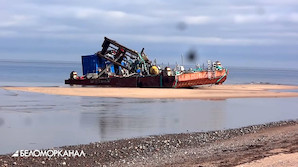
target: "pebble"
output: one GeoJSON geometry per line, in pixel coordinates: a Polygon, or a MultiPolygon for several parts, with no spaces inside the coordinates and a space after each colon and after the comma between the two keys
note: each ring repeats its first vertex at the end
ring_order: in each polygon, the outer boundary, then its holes
{"type": "MultiPolygon", "coordinates": [[[[268,127],[281,126],[286,123],[280,122],[282,123],[272,123],[264,125],[260,125],[248,126],[243,128],[224,130],[215,131],[207,132],[202,132],[187,134],[181,134],[169,135],[150,137],[143,139],[120,140],[115,142],[97,143],[92,145],[92,147],[89,153],[94,157],[91,158],[99,158],[92,161],[99,164],[103,162],[107,164],[111,163],[118,162],[126,164],[128,163],[137,162],[140,160],[147,160],[148,156],[156,157],[157,159],[162,158],[159,156],[165,154],[169,157],[174,157],[170,153],[181,148],[200,145],[204,145],[216,141],[220,139],[228,139],[233,137],[242,135],[250,133],[255,133],[263,129],[268,127]],[[94,148],[94,146],[95,146],[101,149],[94,148]],[[126,158],[133,158],[129,159],[124,160],[126,158]],[[109,162],[112,160],[114,162],[109,162]],[[104,156],[101,158],[99,157],[104,156]]],[[[50,161],[56,161],[59,163],[60,159],[60,165],[72,165],[70,158],[65,158],[62,163],[60,158],[53,157],[50,161]]],[[[15,165],[20,162],[16,159],[5,161],[4,162],[5,158],[1,157],[0,162],[4,165],[8,166],[7,163],[15,165]]],[[[183,151],[182,154],[189,155],[200,155],[200,152],[183,151]]],[[[31,159],[31,163],[35,164],[36,162],[40,164],[40,160],[31,159]]],[[[260,142],[266,139],[259,138],[252,142],[260,142]]],[[[41,161],[41,164],[46,164],[46,161],[41,161]]],[[[88,151],[88,145],[84,146],[88,151]]],[[[231,147],[237,147],[232,144],[231,147]]],[[[50,165],[49,160],[47,165],[50,165]]],[[[87,159],[92,157],[90,155],[87,159]]],[[[73,147],[77,148],[76,146],[73,147]]]]}

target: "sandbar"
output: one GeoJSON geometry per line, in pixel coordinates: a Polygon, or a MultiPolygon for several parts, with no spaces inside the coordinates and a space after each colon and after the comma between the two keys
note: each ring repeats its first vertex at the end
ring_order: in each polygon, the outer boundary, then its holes
{"type": "Polygon", "coordinates": [[[21,91],[39,93],[56,95],[75,96],[89,96],[98,97],[121,98],[139,98],[162,99],[217,99],[240,98],[266,98],[289,97],[298,97],[298,86],[282,85],[258,84],[243,84],[239,85],[235,84],[236,85],[221,85],[203,86],[191,89],[157,88],[127,88],[93,87],[29,87],[2,87],[2,89],[13,91],[21,91]]]}

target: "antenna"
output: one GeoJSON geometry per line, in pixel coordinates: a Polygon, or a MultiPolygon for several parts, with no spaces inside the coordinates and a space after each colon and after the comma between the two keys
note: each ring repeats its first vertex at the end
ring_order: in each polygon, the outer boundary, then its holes
{"type": "Polygon", "coordinates": [[[183,54],[181,54],[181,65],[184,66],[183,58],[183,54]]]}

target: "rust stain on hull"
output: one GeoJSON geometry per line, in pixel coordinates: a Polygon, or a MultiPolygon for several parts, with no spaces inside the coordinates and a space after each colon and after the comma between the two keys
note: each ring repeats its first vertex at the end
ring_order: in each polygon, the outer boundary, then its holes
{"type": "Polygon", "coordinates": [[[222,84],[227,78],[228,71],[224,70],[220,71],[216,71],[212,77],[213,78],[208,78],[208,72],[205,71],[186,74],[182,74],[177,76],[164,76],[160,75],[152,76],[146,76],[124,77],[119,77],[91,79],[87,79],[77,80],[71,79],[65,80],[65,84],[76,85],[96,85],[106,87],[132,87],[155,88],[177,88],[190,87],[198,85],[213,84],[222,84]]]}

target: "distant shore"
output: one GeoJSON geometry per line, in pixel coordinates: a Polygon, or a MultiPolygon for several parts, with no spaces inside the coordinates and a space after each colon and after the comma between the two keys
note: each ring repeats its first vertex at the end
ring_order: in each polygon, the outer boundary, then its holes
{"type": "Polygon", "coordinates": [[[269,166],[271,165],[280,167],[289,166],[297,164],[298,156],[298,121],[282,121],[233,129],[205,132],[176,134],[153,136],[105,142],[98,142],[85,145],[67,146],[55,149],[72,150],[82,150],[86,153],[86,157],[55,157],[51,158],[45,157],[31,157],[25,158],[15,157],[11,157],[12,154],[0,155],[0,164],[4,166],[91,166],[185,166],[233,166],[237,165],[244,166],[269,166]]]}
{"type": "Polygon", "coordinates": [[[239,98],[259,98],[282,97],[298,97],[298,86],[281,85],[253,84],[243,84],[241,85],[222,85],[202,86],[197,88],[191,89],[185,89],[145,88],[113,88],[91,87],[1,87],[2,89],[16,91],[21,91],[39,93],[58,95],[75,96],[86,96],[103,97],[126,98],[152,98],[163,99],[167,98],[174,99],[216,99],[239,98]],[[296,90],[291,92],[286,90],[296,90]]]}

